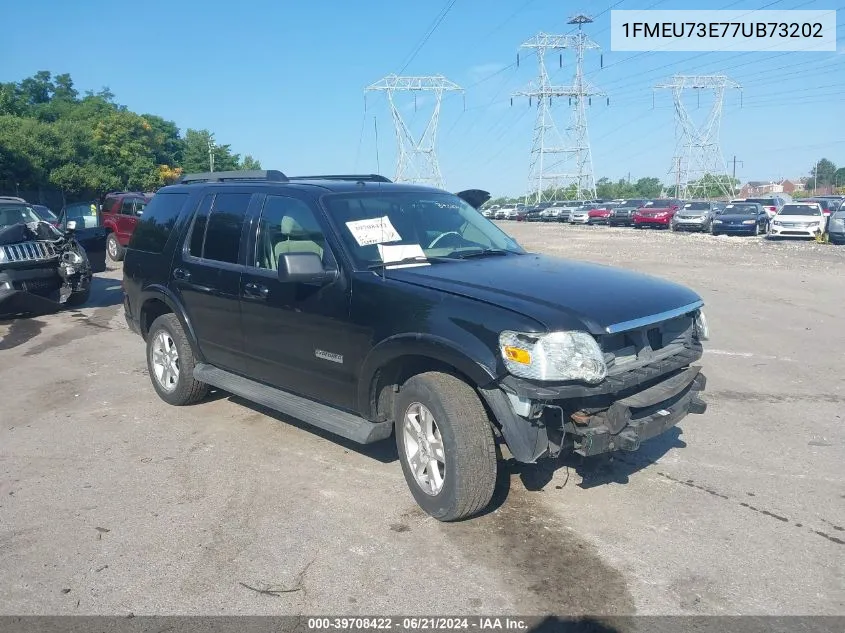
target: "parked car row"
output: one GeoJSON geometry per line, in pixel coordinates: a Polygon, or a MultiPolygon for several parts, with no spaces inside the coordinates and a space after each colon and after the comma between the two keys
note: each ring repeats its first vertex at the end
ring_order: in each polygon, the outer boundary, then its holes
{"type": "Polygon", "coordinates": [[[573,224],[624,226],[639,228],[662,228],[678,231],[708,232],[714,235],[767,235],[771,237],[812,237],[827,232],[832,243],[845,243],[845,195],[832,195],[796,200],[785,194],[776,194],[771,196],[735,199],[727,203],[707,200],[682,200],[674,198],[570,201],[542,204],[529,207],[522,205],[499,207],[482,211],[486,217],[497,219],[536,222],[561,222],[573,224]]]}

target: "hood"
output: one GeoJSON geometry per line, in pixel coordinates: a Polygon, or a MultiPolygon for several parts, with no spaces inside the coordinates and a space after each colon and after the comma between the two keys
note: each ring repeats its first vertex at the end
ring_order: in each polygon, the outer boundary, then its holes
{"type": "Polygon", "coordinates": [[[620,268],[536,254],[498,256],[390,270],[386,274],[393,279],[446,292],[503,307],[535,319],[550,329],[582,328],[599,335],[608,326],[668,311],[699,302],[701,297],[688,288],[662,279],[620,268]]]}
{"type": "Polygon", "coordinates": [[[662,213],[670,213],[678,210],[671,207],[642,207],[636,210],[641,215],[647,216],[662,213]]]}
{"type": "Polygon", "coordinates": [[[811,216],[807,215],[779,215],[774,216],[773,220],[781,221],[794,222],[820,222],[824,221],[824,216],[820,215],[815,215],[811,216]]]}
{"type": "Polygon", "coordinates": [[[475,189],[473,190],[467,190],[456,193],[455,195],[462,199],[476,209],[478,209],[491,198],[490,193],[482,190],[475,189]]]}

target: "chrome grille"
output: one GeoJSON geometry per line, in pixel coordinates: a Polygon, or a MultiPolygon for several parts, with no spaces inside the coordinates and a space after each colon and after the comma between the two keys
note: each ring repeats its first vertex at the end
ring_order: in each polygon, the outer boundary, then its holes
{"type": "Polygon", "coordinates": [[[26,242],[10,245],[0,246],[5,256],[1,261],[7,263],[46,261],[57,257],[57,253],[55,247],[50,242],[26,242]]]}
{"type": "Polygon", "coordinates": [[[599,341],[608,369],[608,374],[613,375],[632,370],[647,364],[672,356],[692,346],[694,325],[693,319],[689,314],[644,327],[617,333],[601,335],[599,341]]]}

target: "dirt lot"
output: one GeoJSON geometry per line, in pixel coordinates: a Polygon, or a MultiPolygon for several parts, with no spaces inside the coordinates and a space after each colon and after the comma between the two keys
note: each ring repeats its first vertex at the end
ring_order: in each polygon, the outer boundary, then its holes
{"type": "Polygon", "coordinates": [[[688,284],[704,296],[713,336],[703,362],[708,379],[708,413],[685,419],[678,429],[616,459],[564,460],[550,468],[508,466],[492,512],[472,521],[446,526],[421,514],[409,495],[391,442],[362,449],[340,442],[223,395],[190,408],[172,408],[157,399],[146,374],[142,341],[127,330],[122,318],[119,269],[100,277],[91,306],[43,318],[0,323],[0,614],[302,613],[365,614],[521,613],[596,614],[845,614],[845,327],[845,248],[807,243],[766,243],[756,238],[722,238],[594,227],[504,223],[505,228],[530,249],[634,268],[688,284]]]}

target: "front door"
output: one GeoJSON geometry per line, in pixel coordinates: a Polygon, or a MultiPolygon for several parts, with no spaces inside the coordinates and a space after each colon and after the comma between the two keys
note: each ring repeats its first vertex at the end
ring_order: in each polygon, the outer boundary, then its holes
{"type": "Polygon", "coordinates": [[[183,247],[177,255],[173,265],[171,285],[182,301],[195,332],[200,352],[207,362],[224,369],[238,373],[246,373],[242,342],[239,295],[242,272],[242,240],[252,193],[209,193],[203,199],[194,217],[183,247]]]}
{"type": "Polygon", "coordinates": [[[360,359],[356,357],[355,334],[349,323],[350,296],[349,283],[342,270],[335,281],[327,285],[283,282],[277,277],[277,260],[281,253],[310,252],[320,255],[326,269],[338,269],[339,263],[326,239],[320,214],[311,201],[290,195],[267,195],[254,223],[249,250],[250,257],[241,280],[241,307],[245,351],[249,359],[250,375],[266,383],[297,394],[350,410],[355,410],[357,385],[355,371],[360,359]]]}

